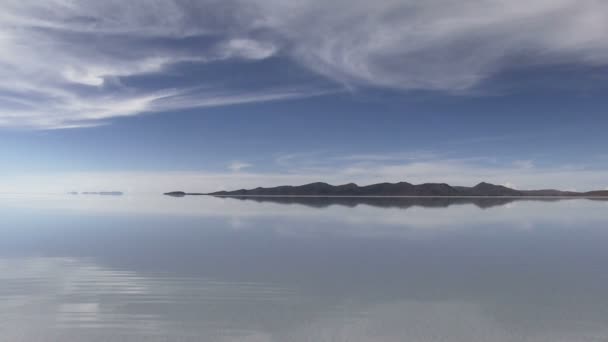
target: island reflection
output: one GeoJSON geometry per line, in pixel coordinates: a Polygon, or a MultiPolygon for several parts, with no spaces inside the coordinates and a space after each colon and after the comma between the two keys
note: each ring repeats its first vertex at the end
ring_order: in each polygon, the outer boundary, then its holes
{"type": "MultiPolygon", "coordinates": [[[[360,205],[364,205],[381,208],[395,208],[406,209],[414,207],[435,208],[446,208],[455,205],[462,205],[471,204],[476,206],[481,209],[485,209],[507,205],[515,202],[522,201],[556,202],[563,200],[573,200],[582,198],[568,197],[548,197],[544,198],[522,197],[314,197],[292,196],[212,196],[219,198],[225,198],[246,201],[252,201],[260,203],[264,202],[289,205],[295,204],[302,205],[313,208],[326,208],[334,205],[354,208],[360,205]]],[[[600,198],[588,198],[588,200],[601,201],[608,201],[608,199],[600,198]]]]}

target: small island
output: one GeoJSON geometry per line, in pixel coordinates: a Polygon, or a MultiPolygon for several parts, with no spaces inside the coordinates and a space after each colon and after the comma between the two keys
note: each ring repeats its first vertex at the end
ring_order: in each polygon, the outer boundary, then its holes
{"type": "Polygon", "coordinates": [[[80,192],[73,191],[68,193],[68,194],[73,195],[91,195],[110,196],[120,196],[124,195],[124,193],[120,191],[111,191],[91,192],[80,192]]]}
{"type": "Polygon", "coordinates": [[[608,190],[601,190],[585,192],[562,191],[553,189],[533,190],[519,190],[499,185],[482,182],[472,187],[460,186],[454,186],[444,183],[427,183],[415,185],[407,182],[389,183],[381,183],[363,186],[352,183],[341,185],[333,185],[321,182],[317,182],[299,186],[281,186],[265,188],[261,187],[253,189],[243,189],[232,191],[223,191],[208,193],[189,193],[181,191],[166,192],[165,195],[176,197],[180,197],[196,195],[203,195],[223,197],[241,197],[245,196],[258,197],[268,196],[281,197],[608,197],[608,190]]]}
{"type": "Polygon", "coordinates": [[[188,194],[182,191],[174,191],[172,192],[164,193],[164,195],[175,197],[183,197],[187,195],[188,194]]]}

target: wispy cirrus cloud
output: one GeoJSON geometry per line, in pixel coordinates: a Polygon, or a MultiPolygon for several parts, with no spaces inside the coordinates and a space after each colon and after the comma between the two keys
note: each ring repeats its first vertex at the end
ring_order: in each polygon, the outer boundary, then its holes
{"type": "Polygon", "coordinates": [[[257,0],[265,10],[268,25],[281,32],[296,44],[292,52],[295,58],[320,73],[348,84],[363,84],[403,89],[425,89],[449,91],[461,91],[469,89],[485,79],[503,70],[524,65],[566,63],[593,65],[605,65],[608,61],[608,45],[603,37],[608,31],[608,4],[601,1],[552,0],[512,1],[489,0],[439,1],[416,1],[384,0],[376,2],[341,0],[331,2],[311,0],[296,3],[272,0],[257,0]]]}
{"type": "Polygon", "coordinates": [[[44,128],[65,128],[95,125],[112,118],[136,115],[142,113],[280,100],[321,94],[327,90],[294,84],[283,87],[261,84],[254,88],[231,85],[223,80],[189,80],[188,70],[180,70],[175,67],[183,64],[204,65],[226,61],[259,61],[275,55],[279,48],[273,41],[247,38],[248,32],[253,25],[227,10],[227,5],[217,1],[186,2],[182,1],[150,2],[146,1],[124,2],[69,1],[55,0],[44,2],[6,0],[0,17],[0,126],[44,128]],[[124,80],[147,75],[162,77],[154,83],[136,84],[124,80]],[[172,83],[164,82],[163,77],[170,79],[172,83]]]}
{"type": "Polygon", "coordinates": [[[175,81],[193,76],[179,65],[212,65],[225,62],[254,62],[276,57],[290,60],[327,79],[350,87],[372,86],[408,90],[420,89],[458,93],[467,92],[502,71],[533,65],[570,64],[597,66],[608,64],[608,3],[595,0],[517,0],[513,1],[485,0],[444,1],[384,0],[377,1],[347,0],[328,1],[310,0],[291,2],[273,0],[131,1],[4,0],[0,21],[0,126],[55,128],[94,125],[112,118],[150,112],[285,99],[317,95],[328,90],[295,81],[284,75],[287,92],[256,78],[254,87],[230,83],[232,74],[215,75],[221,82],[215,83],[202,76],[195,83],[175,81]],[[156,75],[156,81],[143,84],[129,80],[146,75],[156,75]]]}

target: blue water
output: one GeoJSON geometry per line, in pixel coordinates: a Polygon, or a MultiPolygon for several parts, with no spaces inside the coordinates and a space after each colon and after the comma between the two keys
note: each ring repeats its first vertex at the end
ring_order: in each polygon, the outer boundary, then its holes
{"type": "Polygon", "coordinates": [[[608,341],[608,201],[574,199],[558,201],[462,200],[269,200],[198,197],[176,198],[157,196],[4,196],[0,198],[0,341],[240,341],[255,342],[278,341],[469,341],[608,341]]]}

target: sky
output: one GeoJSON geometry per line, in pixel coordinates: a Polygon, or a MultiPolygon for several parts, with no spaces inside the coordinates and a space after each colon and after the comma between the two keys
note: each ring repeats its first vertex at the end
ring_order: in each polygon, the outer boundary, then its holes
{"type": "Polygon", "coordinates": [[[484,180],[522,189],[551,188],[577,190],[608,189],[608,116],[606,112],[608,96],[608,2],[597,0],[430,0],[426,1],[402,0],[299,0],[134,0],[130,1],[3,0],[0,15],[0,193],[87,191],[165,192],[174,190],[209,191],[323,181],[335,184],[354,182],[362,185],[380,182],[445,182],[456,185],[473,185],[484,180]]]}

